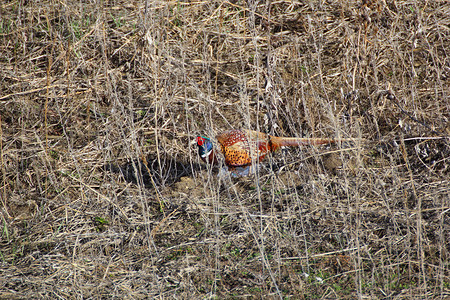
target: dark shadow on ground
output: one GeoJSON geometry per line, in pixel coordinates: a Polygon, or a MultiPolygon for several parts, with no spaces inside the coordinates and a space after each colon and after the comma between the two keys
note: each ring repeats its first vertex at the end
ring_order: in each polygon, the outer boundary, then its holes
{"type": "Polygon", "coordinates": [[[146,188],[150,188],[158,186],[169,186],[179,181],[181,177],[192,175],[193,171],[200,169],[200,165],[196,163],[192,164],[184,161],[181,161],[167,155],[160,155],[159,160],[157,155],[152,153],[148,155],[145,159],[132,160],[120,166],[115,165],[111,163],[104,166],[104,170],[121,174],[127,182],[138,183],[143,184],[146,188]]]}

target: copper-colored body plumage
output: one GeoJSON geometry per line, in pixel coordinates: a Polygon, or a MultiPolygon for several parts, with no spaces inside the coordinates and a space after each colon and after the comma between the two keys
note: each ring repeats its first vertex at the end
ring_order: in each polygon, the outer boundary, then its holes
{"type": "Polygon", "coordinates": [[[260,161],[267,155],[267,153],[275,151],[281,147],[286,146],[316,145],[332,143],[336,141],[332,139],[312,138],[303,138],[279,137],[268,135],[264,133],[250,130],[232,130],[220,134],[216,137],[225,160],[225,164],[230,167],[239,167],[251,165],[253,161],[257,160],[260,161]]]}

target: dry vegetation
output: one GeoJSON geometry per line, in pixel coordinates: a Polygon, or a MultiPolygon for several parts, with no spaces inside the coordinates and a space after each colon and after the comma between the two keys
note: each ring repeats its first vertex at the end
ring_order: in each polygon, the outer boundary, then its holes
{"type": "Polygon", "coordinates": [[[450,58],[450,3],[446,1],[235,1],[12,1],[0,3],[1,240],[0,249],[0,299],[173,298],[247,298],[448,299],[450,295],[450,182],[449,178],[450,58]],[[356,138],[359,142],[331,147],[308,147],[279,152],[260,166],[258,174],[240,179],[221,176],[201,163],[191,142],[197,134],[214,136],[217,132],[233,128],[249,128],[284,136],[356,138]]]}

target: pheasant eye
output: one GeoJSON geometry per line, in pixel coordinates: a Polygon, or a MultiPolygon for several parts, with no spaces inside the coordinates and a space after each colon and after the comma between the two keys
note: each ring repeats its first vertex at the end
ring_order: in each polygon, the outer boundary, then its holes
{"type": "Polygon", "coordinates": [[[204,139],[201,137],[197,137],[197,143],[200,147],[201,146],[204,144],[204,139]]]}

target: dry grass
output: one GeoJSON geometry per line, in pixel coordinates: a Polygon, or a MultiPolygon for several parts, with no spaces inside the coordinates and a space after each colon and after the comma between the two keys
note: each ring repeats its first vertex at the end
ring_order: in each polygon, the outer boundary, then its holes
{"type": "Polygon", "coordinates": [[[253,298],[444,299],[450,297],[450,183],[449,179],[450,57],[450,5],[448,1],[343,1],[190,2],[164,1],[7,1],[0,4],[1,222],[1,258],[0,295],[1,299],[38,298],[84,299],[89,298],[253,298]],[[219,131],[243,127],[286,136],[365,138],[356,144],[327,148],[307,148],[279,153],[262,165],[257,175],[239,179],[219,178],[216,170],[208,170],[199,160],[191,141],[196,134],[213,135],[219,131]]]}

